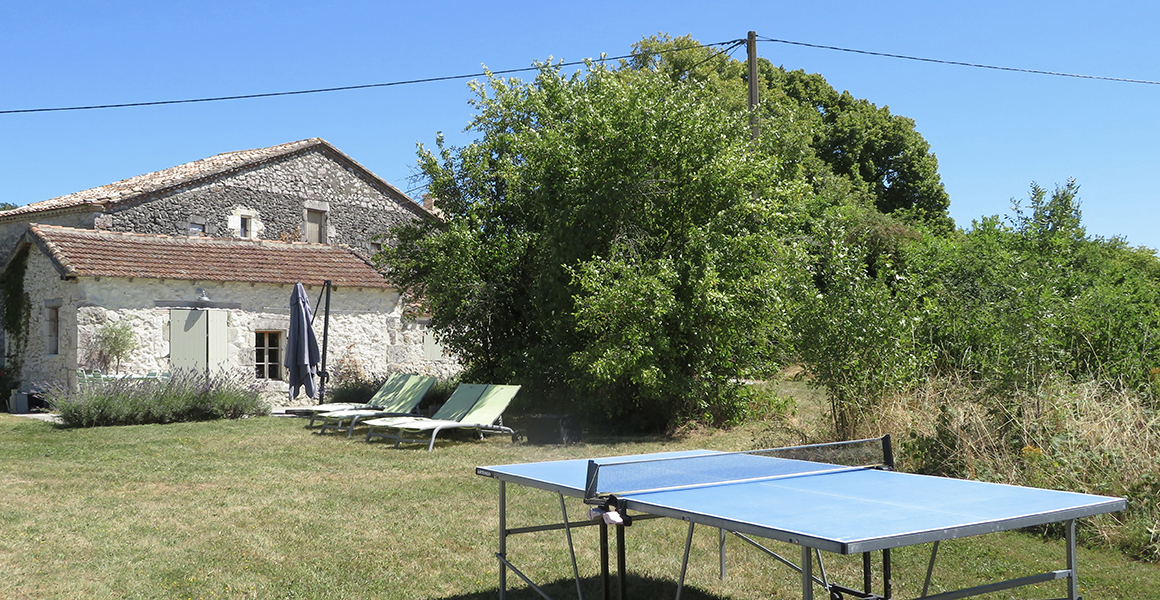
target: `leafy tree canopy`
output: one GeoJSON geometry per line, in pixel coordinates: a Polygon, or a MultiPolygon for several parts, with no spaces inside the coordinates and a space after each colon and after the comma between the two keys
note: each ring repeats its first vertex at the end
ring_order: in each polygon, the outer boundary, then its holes
{"type": "MultiPolygon", "coordinates": [[[[760,115],[767,126],[778,126],[786,121],[776,116],[793,115],[795,123],[807,119],[813,131],[812,150],[836,173],[849,178],[863,189],[878,210],[898,216],[909,222],[922,222],[943,233],[953,230],[953,222],[948,215],[949,199],[939,176],[937,159],[911,119],[890,113],[890,109],[833,89],[821,75],[775,67],[767,59],[759,59],[760,97],[760,115]]],[[[655,36],[638,43],[630,63],[631,68],[656,70],[676,79],[692,79],[716,87],[740,109],[747,103],[747,70],[744,63],[731,58],[717,48],[704,47],[690,37],[655,36]]],[[[776,129],[771,135],[781,135],[776,129]]]]}
{"type": "Polygon", "coordinates": [[[929,239],[911,249],[912,275],[923,280],[932,313],[925,323],[936,370],[955,372],[995,384],[1019,389],[1037,386],[1045,377],[1061,375],[1079,380],[1093,379],[1150,393],[1150,372],[1160,354],[1160,280],[1160,263],[1151,250],[1127,248],[1122,240],[1091,238],[1083,227],[1076,181],[1071,180],[1050,192],[1033,183],[1027,201],[1014,200],[1010,217],[991,216],[975,222],[971,230],[950,240],[934,241],[929,239]]]}
{"type": "MultiPolygon", "coordinates": [[[[574,409],[629,429],[658,430],[691,418],[721,424],[741,416],[742,379],[762,376],[809,341],[842,339],[842,324],[829,308],[872,300],[879,305],[865,314],[867,324],[889,315],[855,352],[813,354],[832,363],[832,381],[842,382],[843,398],[889,389],[889,384],[868,378],[851,383],[848,376],[879,354],[874,347],[905,314],[891,307],[899,245],[916,234],[903,222],[938,231],[952,228],[933,156],[911,122],[831,89],[823,79],[762,64],[761,136],[751,140],[744,64],[686,37],[643,39],[629,59],[612,65],[594,61],[572,76],[545,62],[532,82],[494,77],[473,85],[475,115],[468,128],[478,139],[463,147],[448,147],[439,136],[434,148],[419,147],[420,170],[444,220],[404,226],[394,232],[398,243],[381,254],[393,283],[419,303],[444,345],[466,361],[468,379],[524,383],[521,399],[541,410],[574,409]],[[818,295],[819,285],[842,297],[818,295]]],[[[904,356],[907,346],[898,345],[891,355],[904,356]]]]}
{"type": "Polygon", "coordinates": [[[569,75],[547,62],[532,82],[493,77],[474,85],[473,143],[449,148],[439,136],[434,148],[419,147],[420,171],[443,217],[395,229],[397,243],[380,254],[392,282],[426,314],[443,344],[466,362],[468,380],[525,384],[518,401],[538,412],[568,410],[629,429],[657,431],[693,418],[719,424],[744,416],[743,379],[762,377],[782,361],[799,361],[828,393],[836,433],[852,437],[880,399],[929,375],[954,374],[1017,390],[1033,388],[1047,377],[1094,378],[1150,395],[1160,380],[1160,260],[1149,250],[1086,235],[1074,181],[1050,191],[1033,185],[1027,201],[1015,202],[1011,216],[982,218],[968,232],[953,228],[934,157],[910,120],[831,88],[821,77],[760,64],[762,136],[751,140],[744,64],[688,38],[642,40],[631,58],[613,65],[591,61],[583,73],[569,75]]]}
{"type": "Polygon", "coordinates": [[[655,72],[591,64],[584,75],[567,76],[548,63],[531,84],[494,77],[475,87],[477,114],[470,127],[480,138],[464,148],[420,148],[420,165],[446,221],[398,229],[399,244],[383,254],[395,284],[423,301],[444,344],[466,360],[469,378],[526,383],[538,391],[524,398],[558,398],[567,406],[580,397],[583,409],[630,427],[655,430],[690,416],[721,423],[737,416],[738,379],[767,367],[783,338],[784,304],[778,301],[794,271],[794,247],[787,242],[799,206],[814,193],[800,173],[800,161],[810,154],[808,134],[785,124],[783,136],[750,141],[747,112],[712,88],[694,80],[674,80],[655,72]]]}

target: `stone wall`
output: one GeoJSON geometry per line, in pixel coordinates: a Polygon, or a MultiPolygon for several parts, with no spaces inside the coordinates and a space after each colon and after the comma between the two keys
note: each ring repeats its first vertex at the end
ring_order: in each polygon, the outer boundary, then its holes
{"type": "MultiPolygon", "coordinates": [[[[121,364],[120,373],[134,375],[170,371],[170,308],[202,308],[227,312],[227,367],[254,376],[254,331],[281,330],[284,349],[292,285],[194,282],[168,280],[83,277],[76,281],[62,281],[43,253],[32,251],[25,285],[33,304],[31,330],[42,334],[31,336],[25,353],[22,388],[33,389],[61,380],[75,386],[75,369],[95,368],[92,352],[92,338],[107,324],[126,322],[136,334],[137,348],[121,364]],[[46,354],[46,321],[44,311],[35,310],[46,302],[60,302],[60,354],[46,354]],[[211,300],[198,302],[199,289],[211,300]]],[[[337,288],[332,291],[328,362],[333,373],[340,364],[355,365],[369,377],[402,370],[446,377],[460,369],[454,359],[424,360],[424,327],[402,321],[398,294],[391,290],[360,288],[337,288]]],[[[283,381],[265,381],[269,400],[279,404],[286,404],[288,385],[283,381]]],[[[321,345],[324,320],[319,306],[314,328],[321,345]]],[[[307,288],[312,305],[317,299],[320,287],[307,288]]]]}
{"type": "Polygon", "coordinates": [[[59,273],[48,258],[33,247],[29,253],[24,283],[24,291],[30,303],[30,319],[27,340],[22,353],[22,380],[24,390],[42,388],[47,383],[53,381],[67,381],[69,373],[76,372],[76,353],[70,350],[77,346],[76,331],[78,296],[76,286],[62,280],[59,273]],[[49,307],[56,307],[58,316],[58,353],[49,354],[48,341],[49,337],[48,312],[49,307]]]}
{"type": "Polygon", "coordinates": [[[249,217],[257,238],[287,241],[306,241],[306,209],[325,211],[326,243],[346,245],[369,253],[374,250],[373,237],[386,233],[391,226],[418,218],[410,200],[345,166],[318,147],[308,151],[185,188],[170,191],[165,196],[148,198],[129,206],[119,206],[96,218],[95,223],[98,228],[116,231],[184,236],[189,234],[191,223],[204,227],[205,235],[216,237],[240,237],[240,217],[249,217]]]}

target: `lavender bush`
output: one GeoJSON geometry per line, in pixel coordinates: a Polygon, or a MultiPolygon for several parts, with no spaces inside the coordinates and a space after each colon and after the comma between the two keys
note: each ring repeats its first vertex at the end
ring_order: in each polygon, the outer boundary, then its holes
{"type": "Polygon", "coordinates": [[[231,419],[270,414],[270,407],[261,400],[256,382],[239,373],[220,372],[208,375],[200,372],[180,371],[168,379],[119,378],[87,385],[73,393],[63,384],[52,385],[42,396],[51,409],[59,413],[63,427],[86,427],[202,421],[226,418],[231,419]]]}

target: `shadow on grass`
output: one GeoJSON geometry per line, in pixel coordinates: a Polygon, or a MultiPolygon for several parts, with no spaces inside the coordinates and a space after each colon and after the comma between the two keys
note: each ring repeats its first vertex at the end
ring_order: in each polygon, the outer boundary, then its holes
{"type": "MultiPolygon", "coordinates": [[[[637,575],[629,573],[627,577],[627,598],[676,598],[677,586],[676,581],[637,575]]],[[[568,578],[537,585],[547,594],[555,600],[572,600],[577,597],[575,580],[568,578]]],[[[511,600],[542,600],[542,597],[513,574],[509,573],[507,598],[511,600]]],[[[498,585],[482,592],[441,597],[436,600],[494,600],[499,597],[498,585]]],[[[581,578],[581,589],[585,598],[603,598],[600,577],[581,578]]],[[[687,584],[682,591],[681,598],[688,600],[726,600],[726,597],[711,594],[687,584]]],[[[618,578],[614,575],[610,578],[611,598],[618,598],[618,578]]]]}

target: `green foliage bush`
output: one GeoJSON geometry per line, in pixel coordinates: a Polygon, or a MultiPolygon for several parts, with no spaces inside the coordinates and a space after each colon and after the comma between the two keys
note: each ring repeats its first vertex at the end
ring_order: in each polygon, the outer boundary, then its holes
{"type": "Polygon", "coordinates": [[[912,248],[908,257],[912,276],[921,279],[931,318],[925,319],[923,337],[934,359],[929,369],[937,373],[963,373],[972,379],[1019,390],[1032,390],[1055,375],[1082,381],[1092,379],[1135,391],[1145,398],[1154,398],[1154,382],[1148,373],[1160,363],[1160,277],[1155,276],[1158,263],[1152,251],[1130,249],[1120,240],[1091,239],[1082,226],[1075,181],[1071,181],[1051,192],[1033,185],[1027,207],[1016,201],[1007,223],[998,217],[984,218],[970,231],[947,240],[926,239],[912,248]]]}
{"type": "Polygon", "coordinates": [[[782,344],[785,315],[778,300],[784,293],[794,250],[784,242],[785,213],[811,190],[781,154],[805,153],[804,141],[773,137],[756,144],[749,139],[748,117],[699,85],[648,71],[615,70],[593,62],[584,77],[568,77],[546,64],[532,85],[491,77],[487,94],[480,86],[474,127],[483,138],[464,148],[421,152],[421,165],[447,222],[406,227],[396,231],[400,244],[383,252],[393,283],[424,302],[442,342],[465,360],[468,380],[517,382],[538,390],[525,398],[567,397],[566,408],[630,429],[656,431],[690,417],[725,424],[742,409],[737,380],[763,369],[782,344]],[[774,151],[774,143],[798,149],[774,151]]]}
{"type": "Polygon", "coordinates": [[[107,323],[96,332],[91,341],[91,359],[97,368],[101,370],[107,370],[112,367],[116,372],[120,371],[121,362],[131,354],[138,344],[136,339],[134,330],[129,323],[122,321],[114,323],[107,323]]]}
{"type": "Polygon", "coordinates": [[[920,304],[904,265],[898,264],[897,251],[887,248],[883,238],[873,233],[876,217],[861,211],[832,211],[818,221],[816,236],[820,242],[807,267],[811,279],[792,304],[791,321],[797,355],[808,366],[814,384],[826,389],[830,400],[834,430],[840,438],[853,439],[863,414],[873,410],[885,394],[905,388],[913,382],[925,365],[925,349],[917,337],[921,325],[920,304]]]}
{"type": "Polygon", "coordinates": [[[51,409],[58,413],[62,427],[86,427],[151,424],[238,418],[269,414],[270,407],[261,400],[257,383],[241,374],[221,372],[208,376],[201,372],[179,371],[167,380],[148,378],[120,378],[87,385],[73,393],[64,385],[54,385],[42,394],[51,409]]]}

